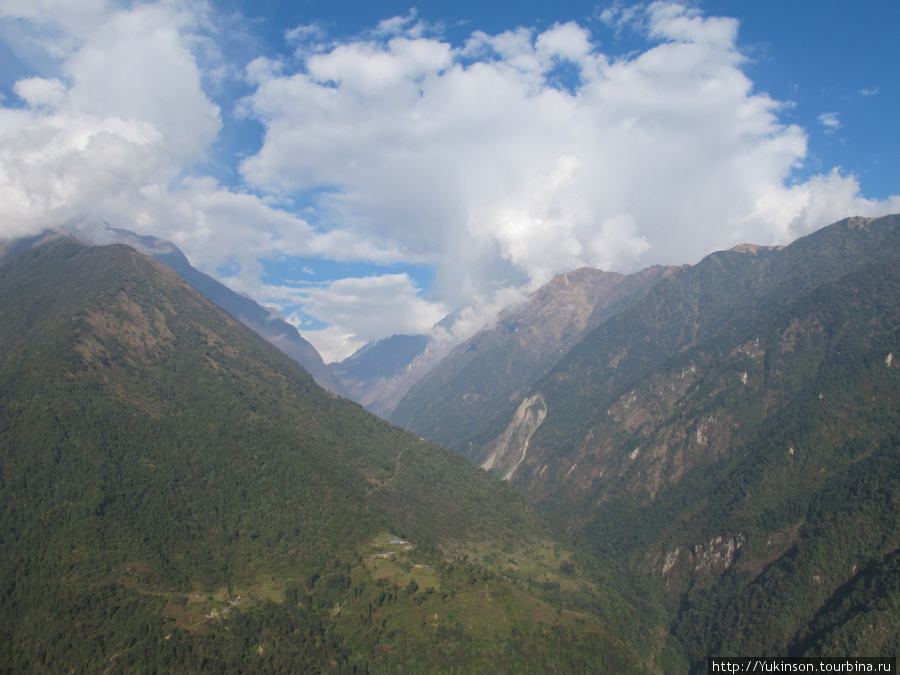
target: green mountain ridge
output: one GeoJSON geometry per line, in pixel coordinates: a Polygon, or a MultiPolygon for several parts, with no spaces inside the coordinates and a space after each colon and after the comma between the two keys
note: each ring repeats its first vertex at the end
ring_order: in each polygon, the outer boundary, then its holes
{"type": "Polygon", "coordinates": [[[34,236],[8,241],[0,240],[0,263],[10,260],[24,250],[59,237],[70,237],[89,245],[122,244],[129,246],[173,269],[192,287],[298,362],[310,373],[319,385],[336,394],[343,395],[344,391],[334,374],[311,344],[301,336],[297,329],[271,310],[263,307],[250,298],[235,292],[220,282],[194,268],[180,249],[170,242],[156,237],[139,235],[131,231],[112,227],[105,223],[99,224],[87,219],[75,219],[62,228],[51,229],[34,236]]]}
{"type": "Polygon", "coordinates": [[[306,371],[199,294],[170,270],[123,246],[89,248],[64,239],[21,252],[0,271],[0,671],[336,672],[705,672],[707,656],[897,656],[900,647],[900,216],[846,219],[782,248],[745,246],[712,254],[693,266],[651,271],[641,280],[584,270],[561,279],[528,307],[508,310],[494,331],[478,334],[411,390],[419,399],[399,406],[415,436],[318,387],[306,371]],[[420,434],[466,453],[457,455],[416,437],[420,434]]]}
{"type": "Polygon", "coordinates": [[[183,253],[172,243],[155,237],[141,236],[127,230],[108,228],[108,235],[117,243],[128,245],[173,269],[192,287],[298,362],[309,372],[320,386],[341,396],[344,392],[340,384],[312,344],[303,338],[294,326],[285,321],[279,314],[263,307],[250,298],[235,292],[220,282],[194,268],[183,253]]]}
{"type": "Polygon", "coordinates": [[[482,429],[483,444],[469,454],[476,461],[504,452],[517,459],[509,478],[556,528],[573,536],[579,547],[599,558],[620,560],[637,573],[633,582],[656,594],[669,609],[671,652],[686,655],[692,672],[703,672],[708,655],[816,656],[895,655],[900,651],[900,630],[896,626],[898,511],[900,500],[900,378],[894,358],[900,353],[900,216],[847,219],[780,249],[747,247],[717,253],[664,279],[642,300],[598,326],[506,409],[507,430],[491,442],[496,427],[482,429]]]}
{"type": "Polygon", "coordinates": [[[647,638],[648,613],[600,583],[579,571],[582,565],[512,490],[454,454],[420,440],[318,387],[304,369],[185,284],[174,272],[125,246],[88,247],[60,238],[18,255],[0,268],[0,659],[3,672],[320,672],[483,672],[634,671],[650,667],[660,637],[647,638]],[[639,642],[657,645],[638,656],[639,642]]]}

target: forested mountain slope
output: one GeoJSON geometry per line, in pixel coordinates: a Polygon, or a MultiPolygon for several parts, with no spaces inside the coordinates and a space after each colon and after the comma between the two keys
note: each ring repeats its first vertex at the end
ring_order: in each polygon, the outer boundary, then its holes
{"type": "Polygon", "coordinates": [[[19,253],[48,240],[64,236],[70,236],[89,245],[125,244],[151,257],[176,271],[188,284],[298,362],[310,373],[319,385],[336,394],[345,394],[344,389],[316,349],[297,330],[277,313],[263,307],[250,298],[235,292],[220,282],[194,268],[180,249],[170,242],[156,237],[139,235],[128,230],[111,227],[105,224],[101,227],[88,221],[74,220],[65,227],[47,231],[35,236],[0,242],[0,263],[14,257],[19,253]]]}
{"type": "Polygon", "coordinates": [[[132,247],[173,269],[189,284],[203,295],[263,337],[299,363],[310,373],[319,385],[336,394],[344,394],[344,389],[313,345],[304,338],[295,327],[287,322],[278,314],[263,307],[249,297],[237,293],[215,279],[193,267],[185,255],[171,242],[154,237],[138,235],[130,231],[117,228],[107,228],[108,243],[121,243],[132,247]]]}
{"type": "Polygon", "coordinates": [[[497,424],[506,422],[500,417],[512,400],[517,400],[591,329],[635,303],[675,269],[657,266],[629,275],[585,268],[559,275],[535,292],[525,301],[501,312],[495,324],[482,330],[456,348],[411,388],[388,419],[395,423],[458,452],[468,454],[497,424]]]}
{"type": "Polygon", "coordinates": [[[600,325],[571,350],[538,384],[507,408],[507,430],[471,456],[500,467],[549,520],[598,557],[627,561],[670,606],[673,650],[688,654],[700,673],[707,655],[896,655],[900,649],[897,551],[900,544],[900,310],[900,216],[847,219],[780,249],[745,246],[715,254],[659,283],[643,300],[600,325]]]}
{"type": "Polygon", "coordinates": [[[90,671],[373,672],[403,668],[415,672],[642,670],[660,650],[653,602],[641,609],[578,571],[581,566],[512,490],[457,456],[415,438],[317,386],[304,369],[185,284],[175,273],[125,246],[89,247],[59,238],[21,254],[0,269],[0,663],[7,672],[90,671]]]}

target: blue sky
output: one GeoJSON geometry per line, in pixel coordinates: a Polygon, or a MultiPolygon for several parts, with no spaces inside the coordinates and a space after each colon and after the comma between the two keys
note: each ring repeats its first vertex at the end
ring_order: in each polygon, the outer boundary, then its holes
{"type": "Polygon", "coordinates": [[[500,309],[558,274],[583,265],[628,272],[653,264],[692,263],[714,250],[742,243],[783,244],[843,217],[900,212],[900,135],[896,119],[900,101],[900,3],[848,3],[835,0],[663,2],[401,2],[190,0],[0,0],[0,236],[17,236],[80,218],[170,239],[183,249],[194,265],[285,314],[328,360],[344,358],[366,342],[398,332],[426,332],[446,314],[457,309],[456,322],[433,333],[441,340],[463,340],[500,309]]]}

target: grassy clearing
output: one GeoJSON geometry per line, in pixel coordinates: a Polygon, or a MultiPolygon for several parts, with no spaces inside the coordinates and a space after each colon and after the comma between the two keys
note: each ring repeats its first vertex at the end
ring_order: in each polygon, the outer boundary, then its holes
{"type": "Polygon", "coordinates": [[[462,557],[468,556],[469,560],[501,574],[538,584],[559,584],[560,589],[573,591],[593,587],[592,583],[576,573],[571,554],[550,541],[516,546],[508,543],[504,545],[489,543],[470,544],[453,552],[453,556],[462,557]]]}
{"type": "Polygon", "coordinates": [[[405,586],[413,578],[420,588],[439,589],[439,582],[433,570],[422,563],[417,554],[415,543],[401,538],[389,532],[382,532],[374,537],[370,548],[362,552],[364,567],[373,579],[391,578],[400,586],[405,586]]]}

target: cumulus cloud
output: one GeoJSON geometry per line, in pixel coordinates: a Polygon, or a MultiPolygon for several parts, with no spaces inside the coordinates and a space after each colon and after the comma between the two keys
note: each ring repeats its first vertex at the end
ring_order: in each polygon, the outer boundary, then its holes
{"type": "Polygon", "coordinates": [[[871,217],[900,212],[900,196],[894,196],[884,200],[867,199],[861,195],[858,180],[853,176],[842,175],[839,167],[835,167],[831,172],[814,176],[806,182],[785,189],[759,194],[754,210],[747,219],[759,219],[780,224],[780,229],[774,233],[773,242],[786,243],[834,222],[842,216],[837,214],[871,217]]]}
{"type": "MultiPolygon", "coordinates": [[[[341,359],[367,343],[397,333],[419,334],[426,333],[447,314],[447,309],[443,304],[426,301],[419,296],[420,291],[407,274],[389,274],[378,276],[340,279],[323,285],[296,289],[282,289],[300,304],[307,315],[331,323],[329,328],[314,330],[304,330],[304,335],[314,343],[326,361],[341,359]]],[[[303,319],[295,315],[289,318],[302,329],[303,319]]]]}
{"type": "MultiPolygon", "coordinates": [[[[448,310],[463,307],[444,339],[459,339],[496,309],[558,274],[585,265],[630,272],[652,263],[692,263],[710,251],[745,242],[781,244],[849,214],[872,215],[898,209],[897,198],[879,202],[863,198],[856,178],[836,170],[798,182],[794,177],[807,155],[807,132],[780,119],[786,104],[756,90],[745,73],[736,20],[709,16],[675,1],[609,6],[598,15],[603,24],[646,37],[647,49],[624,56],[605,53],[586,26],[570,23],[489,34],[475,29],[464,43],[452,44],[414,12],[384,21],[356,38],[330,39],[319,23],[295,27],[284,34],[294,54],[230,63],[210,5],[200,0],[121,2],[110,0],[8,0],[0,5],[0,32],[25,60],[41,61],[36,73],[15,83],[15,97],[0,106],[0,235],[16,236],[84,215],[175,241],[206,272],[229,268],[228,284],[278,308],[305,327],[310,316],[330,327],[309,334],[319,349],[339,359],[364,341],[404,331],[423,331],[448,310]],[[375,275],[299,288],[264,281],[262,260],[289,257],[428,265],[436,269],[433,287],[420,290],[406,275],[375,275]],[[224,126],[223,104],[244,121],[261,123],[265,138],[239,161],[236,184],[227,188],[199,170],[224,126]],[[252,91],[239,103],[215,97],[231,71],[252,91]]],[[[818,120],[830,131],[841,126],[836,113],[826,113],[818,120]]]]}
{"type": "Polygon", "coordinates": [[[274,67],[257,69],[257,91],[247,100],[248,110],[267,126],[263,148],[241,164],[244,178],[257,189],[284,195],[326,184],[334,188],[320,203],[324,219],[438,264],[438,290],[449,303],[489,292],[516,272],[530,289],[562,271],[585,264],[629,271],[651,262],[690,262],[715,247],[745,240],[773,241],[782,235],[784,223],[768,221],[755,206],[761,193],[786,192],[785,182],[807,152],[804,131],[779,122],[780,103],[757,93],[740,68],[745,59],[736,47],[737,21],[709,18],[676,4],[656,3],[639,14],[626,15],[660,43],[631,59],[613,60],[598,51],[588,30],[575,24],[556,25],[540,33],[524,28],[493,36],[476,31],[461,49],[431,37],[394,36],[387,40],[361,39],[309,57],[304,67],[288,74],[274,67]],[[578,75],[572,90],[559,85],[552,75],[562,62],[578,75]]]}
{"type": "Polygon", "coordinates": [[[175,240],[201,265],[212,269],[235,257],[252,272],[259,269],[257,258],[279,252],[300,255],[327,255],[332,248],[354,258],[389,259],[394,255],[340,232],[318,233],[301,217],[254,195],[222,188],[213,178],[191,174],[193,167],[205,160],[222,127],[220,110],[203,88],[206,76],[200,65],[204,51],[206,8],[202,3],[137,3],[130,9],[99,2],[63,3],[66,10],[57,15],[55,2],[44,0],[17,5],[9,2],[2,7],[3,18],[34,18],[31,43],[49,33],[67,35],[70,44],[59,67],[59,78],[27,77],[13,86],[19,105],[0,109],[0,236],[13,236],[60,224],[74,217],[92,216],[175,240]]]}
{"type": "Polygon", "coordinates": [[[103,2],[64,3],[64,9],[49,0],[20,5],[11,2],[3,7],[4,18],[34,18],[31,45],[44,41],[47,34],[64,34],[67,39],[53,43],[54,54],[63,58],[59,78],[30,77],[18,81],[13,89],[24,105],[0,110],[0,219],[3,234],[20,234],[85,215],[104,217],[128,214],[155,192],[163,191],[185,167],[202,159],[221,126],[219,110],[201,89],[201,74],[188,43],[197,16],[176,4],[138,5],[131,10],[110,8],[103,2]]]}

